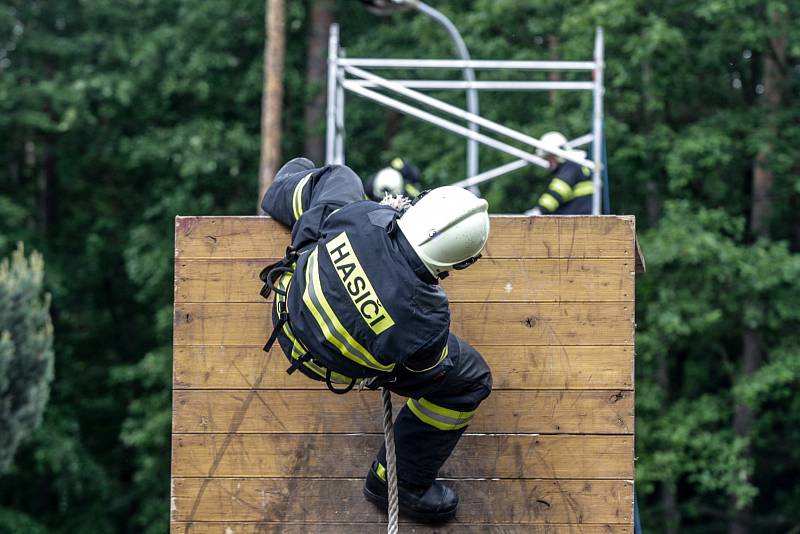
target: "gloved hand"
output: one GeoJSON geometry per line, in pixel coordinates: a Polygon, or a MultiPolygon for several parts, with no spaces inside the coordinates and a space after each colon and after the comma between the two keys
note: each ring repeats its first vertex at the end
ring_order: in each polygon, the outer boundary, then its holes
{"type": "Polygon", "coordinates": [[[525,215],[532,215],[537,216],[542,214],[540,207],[537,206],[525,212],[525,215]]]}

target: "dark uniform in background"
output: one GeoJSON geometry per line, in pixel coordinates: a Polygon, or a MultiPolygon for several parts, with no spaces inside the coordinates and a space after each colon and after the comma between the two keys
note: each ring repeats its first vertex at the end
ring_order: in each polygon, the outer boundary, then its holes
{"type": "MultiPolygon", "coordinates": [[[[479,353],[449,331],[450,315],[447,297],[395,223],[399,215],[394,209],[365,199],[361,179],[348,167],[333,165],[317,168],[308,159],[298,158],[284,165],[261,203],[265,212],[292,229],[292,252],[272,274],[272,282],[277,289],[273,317],[278,340],[292,367],[310,378],[325,381],[331,390],[346,391],[364,379],[376,377],[370,387],[385,385],[398,394],[409,398],[395,422],[398,480],[408,486],[429,487],[470,422],[480,402],[491,393],[491,372],[479,353]]],[[[378,451],[377,475],[385,480],[385,449],[378,451]]]]}
{"type": "Polygon", "coordinates": [[[537,205],[543,214],[558,215],[579,215],[592,213],[592,202],[593,186],[591,170],[568,160],[559,165],[551,174],[554,176],[548,187],[548,191],[541,195],[537,205]]]}

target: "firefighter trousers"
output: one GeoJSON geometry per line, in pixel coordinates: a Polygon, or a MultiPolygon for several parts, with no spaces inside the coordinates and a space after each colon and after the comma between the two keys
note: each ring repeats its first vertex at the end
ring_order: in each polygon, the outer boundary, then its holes
{"type": "MultiPolygon", "coordinates": [[[[466,430],[481,402],[490,394],[492,386],[491,371],[481,355],[465,341],[450,333],[448,341],[448,358],[451,364],[440,376],[419,380],[412,371],[398,371],[396,380],[387,385],[391,391],[408,399],[396,418],[394,429],[396,449],[398,479],[403,483],[425,487],[430,485],[466,430]]],[[[386,466],[385,444],[378,453],[377,460],[381,465],[386,466]]]]}

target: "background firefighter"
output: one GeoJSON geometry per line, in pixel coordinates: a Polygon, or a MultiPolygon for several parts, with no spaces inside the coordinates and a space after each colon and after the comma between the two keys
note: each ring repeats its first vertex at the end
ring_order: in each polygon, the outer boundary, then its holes
{"type": "Polygon", "coordinates": [[[404,195],[411,198],[419,196],[422,176],[417,166],[407,159],[395,157],[388,166],[383,168],[373,175],[366,181],[365,190],[368,197],[375,201],[381,201],[386,194],[393,195],[404,195]]]}
{"type": "MultiPolygon", "coordinates": [[[[594,189],[590,169],[570,161],[566,161],[544,150],[538,149],[536,155],[546,158],[550,165],[550,173],[553,177],[548,186],[548,190],[539,197],[537,206],[525,213],[533,215],[590,215],[592,211],[592,196],[594,189]]],[[[581,158],[585,158],[587,154],[583,151],[572,149],[566,146],[567,140],[565,136],[558,132],[548,132],[542,136],[541,142],[551,148],[565,150],[581,158]]]]}

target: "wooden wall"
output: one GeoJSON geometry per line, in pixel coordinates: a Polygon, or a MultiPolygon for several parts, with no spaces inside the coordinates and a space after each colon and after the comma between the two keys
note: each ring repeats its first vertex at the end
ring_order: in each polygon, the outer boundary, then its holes
{"type": "MultiPolygon", "coordinates": [[[[490,240],[482,260],[443,283],[451,302],[452,330],[478,348],[492,367],[495,386],[441,474],[457,487],[462,499],[455,522],[436,528],[401,525],[401,532],[518,533],[632,533],[634,401],[633,397],[634,295],[634,218],[606,216],[602,217],[493,217],[490,240]]],[[[266,217],[177,217],[176,226],[171,520],[173,533],[224,534],[339,532],[384,533],[385,517],[361,497],[362,480],[382,439],[380,393],[364,391],[338,396],[299,374],[286,375],[287,362],[277,346],[267,355],[261,350],[271,328],[269,305],[259,296],[261,267],[282,256],[289,239],[287,230],[266,217]]]]}

